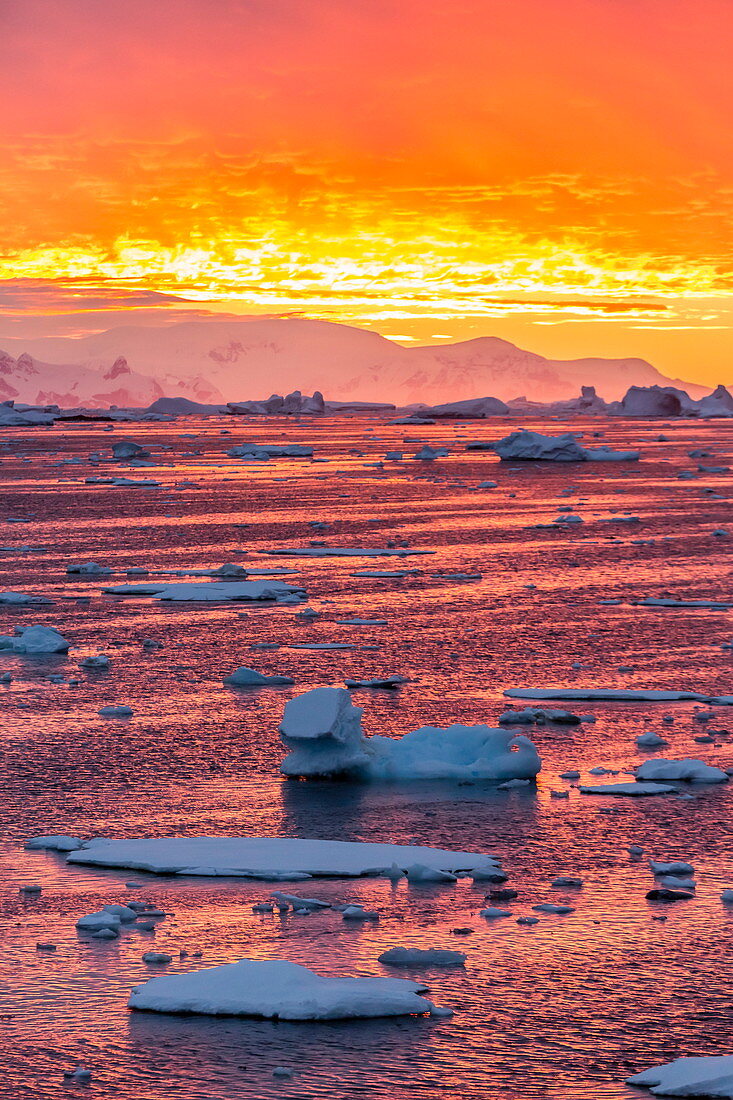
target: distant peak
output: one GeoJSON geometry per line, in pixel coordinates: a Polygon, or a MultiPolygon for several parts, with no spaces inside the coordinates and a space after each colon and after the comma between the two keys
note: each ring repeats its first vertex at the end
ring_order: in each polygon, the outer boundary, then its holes
{"type": "Polygon", "coordinates": [[[109,370],[103,376],[105,380],[112,380],[122,375],[131,373],[127,360],[124,356],[118,356],[109,370]]]}

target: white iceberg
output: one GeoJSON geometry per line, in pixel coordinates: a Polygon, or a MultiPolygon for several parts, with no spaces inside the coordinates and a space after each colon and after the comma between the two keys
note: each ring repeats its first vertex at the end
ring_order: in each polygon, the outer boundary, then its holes
{"type": "Polygon", "coordinates": [[[519,430],[511,433],[503,439],[494,444],[494,449],[502,460],[545,461],[567,462],[586,461],[587,455],[573,434],[567,433],[554,437],[527,430],[519,430]]]}
{"type": "Polygon", "coordinates": [[[60,633],[53,628],[37,625],[16,628],[14,636],[0,636],[0,651],[8,651],[19,654],[36,655],[42,655],[68,652],[70,644],[60,633]]]}
{"type": "Polygon", "coordinates": [[[502,692],[506,697],[536,700],[602,701],[662,702],[675,701],[689,701],[705,703],[716,703],[720,705],[733,705],[733,696],[711,696],[696,692],[683,691],[631,689],[573,689],[569,688],[539,689],[511,688],[502,692]]]}
{"type": "Polygon", "coordinates": [[[495,729],[483,725],[467,726],[456,724],[446,728],[426,727],[404,734],[399,740],[381,736],[365,737],[361,728],[362,709],[353,705],[348,691],[334,688],[317,688],[288,702],[280,728],[281,738],[290,752],[280,766],[284,774],[301,777],[346,775],[371,780],[460,779],[494,780],[533,779],[541,769],[541,760],[532,742],[505,729],[495,729]]]}
{"type": "Polygon", "coordinates": [[[427,990],[424,985],[402,979],[382,978],[321,977],[305,967],[284,960],[266,961],[244,959],[237,962],[197,971],[154,978],[133,989],[127,1005],[133,1009],[159,1012],[258,1017],[287,1020],[326,1020],[427,1014],[436,1006],[419,995],[427,990]]]}
{"type": "Polygon", "coordinates": [[[627,1084],[649,1089],[654,1095],[664,1097],[689,1097],[725,1099],[733,1097],[733,1055],[703,1057],[684,1057],[642,1072],[625,1080],[627,1084]]]}
{"type": "Polygon", "coordinates": [[[708,765],[697,759],[686,758],[679,760],[670,760],[659,758],[645,761],[635,772],[636,778],[640,780],[661,781],[685,781],[693,783],[714,783],[727,782],[729,777],[726,772],[716,767],[708,765]]]}
{"type": "Polygon", "coordinates": [[[295,682],[292,678],[284,675],[273,675],[267,676],[247,667],[240,667],[225,678],[223,682],[227,685],[237,687],[277,686],[282,685],[290,685],[295,682]]]}
{"type": "Polygon", "coordinates": [[[66,862],[96,866],[126,868],[160,874],[182,874],[206,877],[230,876],[279,881],[306,879],[312,877],[357,877],[363,875],[392,875],[396,866],[399,873],[418,863],[434,870],[452,874],[495,861],[485,853],[454,852],[421,846],[274,837],[179,837],[115,840],[96,836],[68,856],[66,862]]]}

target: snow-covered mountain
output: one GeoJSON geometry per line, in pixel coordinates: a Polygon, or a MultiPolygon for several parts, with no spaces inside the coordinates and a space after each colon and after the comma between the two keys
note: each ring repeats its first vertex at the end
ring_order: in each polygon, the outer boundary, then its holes
{"type": "Polygon", "coordinates": [[[521,396],[538,401],[555,401],[577,396],[581,385],[594,385],[606,400],[619,399],[630,385],[680,385],[694,396],[702,396],[706,389],[667,378],[643,359],[591,359],[553,361],[492,336],[458,343],[406,348],[368,330],[316,320],[227,318],[198,320],[165,326],[127,326],[80,338],[44,338],[29,342],[3,338],[0,342],[13,356],[0,361],[0,394],[26,401],[55,401],[60,404],[147,404],[157,396],[185,396],[203,402],[262,398],[273,392],[321,390],[329,399],[431,404],[487,396],[508,400],[521,396]]]}
{"type": "Polygon", "coordinates": [[[0,351],[0,401],[14,400],[18,402],[42,405],[55,404],[65,408],[86,405],[91,407],[128,406],[147,406],[163,394],[161,387],[150,377],[131,371],[124,357],[119,357],[106,369],[99,370],[77,364],[53,364],[36,360],[25,351],[16,359],[4,351],[0,351]]]}

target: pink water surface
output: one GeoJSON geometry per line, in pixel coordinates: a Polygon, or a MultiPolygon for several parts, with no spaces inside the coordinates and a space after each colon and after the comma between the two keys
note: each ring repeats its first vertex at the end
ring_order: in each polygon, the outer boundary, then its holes
{"type": "MultiPolygon", "coordinates": [[[[692,788],[693,796],[626,800],[587,797],[558,775],[569,767],[631,769],[648,756],[633,739],[651,729],[671,742],[663,754],[733,767],[733,711],[719,706],[704,724],[696,704],[583,703],[571,708],[598,721],[531,731],[544,762],[536,787],[499,792],[493,784],[417,783],[373,785],[281,780],[278,726],[287,699],[314,686],[396,673],[410,678],[400,690],[355,692],[367,732],[397,736],[425,724],[497,722],[509,687],[667,688],[731,694],[730,611],[642,608],[629,602],[646,596],[730,600],[731,541],[712,534],[731,525],[730,476],[696,469],[732,464],[733,424],[575,420],[568,426],[611,445],[642,450],[640,464],[501,464],[493,453],[466,451],[466,443],[506,435],[507,422],[397,426],[370,419],[215,421],[164,424],[5,430],[0,445],[0,546],[0,588],[49,596],[52,608],[0,610],[0,634],[37,621],[54,626],[73,643],[68,658],[0,657],[13,682],[0,685],[0,1029],[3,1039],[2,1097],[51,1098],[78,1092],[139,1100],[340,1097],[623,1098],[642,1095],[622,1084],[628,1074],[679,1055],[731,1053],[733,1044],[728,948],[733,916],[718,900],[722,887],[733,886],[731,796],[728,785],[692,788]],[[379,909],[380,924],[350,928],[332,911],[303,918],[252,914],[251,905],[271,891],[271,883],[173,878],[68,867],[59,855],[23,851],[24,838],[51,830],[85,836],[284,835],[422,843],[497,854],[519,892],[515,917],[542,901],[569,901],[577,911],[530,927],[480,918],[485,890],[466,881],[448,887],[393,885],[383,879],[313,882],[306,893],[379,909]],[[377,955],[392,945],[457,948],[469,954],[465,971],[405,972],[429,984],[432,999],[455,1009],[454,1018],[310,1024],[129,1014],[129,989],[150,975],[140,956],[152,946],[176,956],[169,972],[242,958],[289,958],[327,974],[385,974],[377,955]],[[321,616],[310,626],[295,619],[298,608],[233,604],[170,604],[102,595],[104,584],[134,582],[125,569],[213,568],[225,561],[256,568],[289,567],[321,616]],[[134,894],[171,913],[154,934],[128,932],[106,944],[76,934],[77,916],[134,894]],[[696,900],[667,907],[644,900],[652,876],[625,851],[640,842],[651,857],[691,859],[699,886],[696,900]],[[315,539],[343,547],[383,547],[394,539],[434,554],[402,558],[271,558],[264,551],[315,539]],[[239,441],[310,443],[317,458],[245,463],[224,454],[239,441]],[[240,665],[293,676],[295,687],[243,692],[223,687],[222,678],[240,665]],[[118,438],[133,438],[154,452],[149,470],[88,461],[118,438]],[[133,489],[86,485],[86,476],[153,477],[161,488],[133,489]],[[111,578],[67,576],[67,563],[94,560],[117,571],[111,578]],[[93,1069],[91,1086],[65,1086],[61,1073],[81,1060],[93,1069]],[[113,660],[108,674],[80,671],[79,660],[102,651],[113,660]],[[449,456],[428,464],[411,459],[423,442],[449,447],[449,456]],[[99,718],[101,706],[127,702],[135,715],[126,721],[99,718]],[[329,653],[288,647],[323,641],[350,642],[354,648],[329,653]],[[418,571],[399,580],[353,577],[363,569],[418,571]],[[566,505],[585,523],[544,529],[566,505]],[[558,873],[583,876],[582,890],[550,888],[558,873]],[[352,616],[387,620],[387,627],[336,625],[352,616]],[[389,450],[404,450],[405,461],[373,467],[389,450]],[[41,883],[41,897],[23,898],[21,884],[41,883]],[[295,1070],[292,1080],[272,1079],[278,1064],[295,1070]],[[81,680],[77,687],[49,682],[55,673],[81,680]],[[203,958],[178,961],[178,950],[202,950],[203,958]],[[640,517],[635,524],[602,522],[626,514],[640,517]],[[469,582],[433,574],[481,573],[469,582]],[[551,799],[552,788],[570,789],[569,800],[551,799]],[[49,941],[57,952],[38,953],[35,943],[49,941]],[[163,645],[144,652],[145,637],[163,645]],[[712,744],[693,740],[714,730],[712,744]]],[[[524,422],[556,433],[566,425],[524,422]]]]}

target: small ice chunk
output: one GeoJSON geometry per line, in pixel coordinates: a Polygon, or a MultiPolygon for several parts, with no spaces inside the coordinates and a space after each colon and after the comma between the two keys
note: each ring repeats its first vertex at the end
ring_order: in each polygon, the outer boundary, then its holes
{"type": "Polygon", "coordinates": [[[451,950],[396,947],[386,951],[378,957],[378,961],[385,965],[400,967],[420,967],[424,966],[445,967],[464,967],[467,956],[463,953],[451,950]]]}

